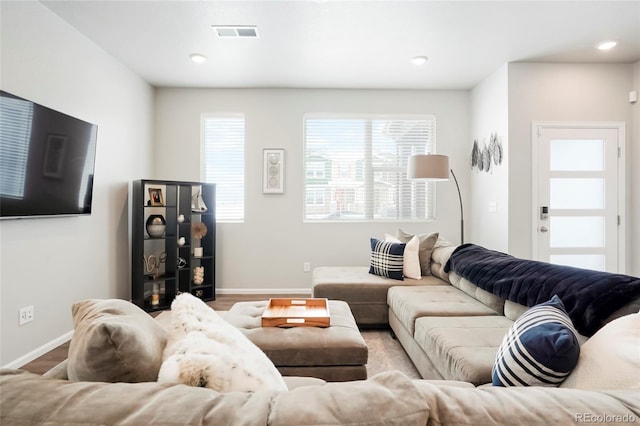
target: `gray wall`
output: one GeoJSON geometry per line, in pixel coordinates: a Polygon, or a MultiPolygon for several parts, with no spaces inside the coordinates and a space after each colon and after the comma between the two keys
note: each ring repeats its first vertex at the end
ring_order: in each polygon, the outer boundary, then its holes
{"type": "Polygon", "coordinates": [[[303,114],[308,113],[327,112],[336,113],[427,113],[436,115],[437,152],[450,155],[451,165],[457,172],[464,192],[468,197],[469,185],[468,151],[469,95],[467,91],[328,90],[278,89],[201,90],[160,88],[156,90],[156,130],[157,168],[164,179],[199,180],[200,114],[215,112],[244,112],[246,122],[246,218],[243,224],[218,224],[218,241],[217,284],[222,291],[243,292],[299,289],[310,290],[311,275],[303,273],[303,262],[308,261],[312,267],[324,265],[369,265],[369,237],[383,237],[385,232],[394,234],[399,225],[411,232],[440,231],[443,236],[455,242],[459,241],[459,206],[454,181],[437,183],[437,220],[430,222],[396,223],[303,223],[303,114]],[[284,148],[286,153],[285,195],[262,195],[262,148],[284,148]]]}
{"type": "MultiPolygon", "coordinates": [[[[631,247],[628,259],[628,272],[635,276],[640,276],[640,166],[640,125],[640,102],[635,102],[632,106],[632,128],[628,133],[628,141],[627,160],[629,165],[631,180],[629,187],[628,196],[630,197],[631,209],[628,215],[628,224],[630,236],[630,243],[631,247]]],[[[640,95],[640,62],[633,64],[633,89],[640,95]]]]}
{"type": "Polygon", "coordinates": [[[631,141],[633,132],[632,107],[628,101],[628,93],[633,87],[633,66],[626,64],[568,64],[512,63],[508,67],[509,110],[509,253],[521,257],[532,258],[532,246],[531,149],[531,126],[533,121],[565,121],[626,122],[626,142],[627,162],[626,166],[627,186],[626,219],[625,226],[627,248],[626,271],[637,271],[639,252],[631,253],[631,223],[636,222],[640,212],[632,207],[629,195],[640,187],[637,173],[632,176],[634,152],[631,141]]]}
{"type": "Polygon", "coordinates": [[[471,92],[471,135],[469,139],[467,157],[470,158],[474,138],[478,141],[480,149],[489,143],[491,134],[497,134],[503,150],[503,160],[501,165],[492,164],[489,172],[474,168],[471,174],[469,215],[470,241],[488,248],[504,252],[508,252],[509,230],[509,130],[508,101],[508,67],[506,64],[478,84],[471,92]]]}
{"type": "Polygon", "coordinates": [[[99,125],[93,204],[93,214],[89,217],[11,220],[0,221],[0,365],[19,366],[49,350],[70,337],[72,302],[87,298],[130,298],[128,235],[128,187],[130,180],[150,175],[152,161],[151,157],[153,92],[150,86],[67,24],[38,2],[2,2],[0,28],[1,86],[4,90],[99,125]],[[18,327],[18,309],[29,305],[34,305],[34,322],[18,327]]]}

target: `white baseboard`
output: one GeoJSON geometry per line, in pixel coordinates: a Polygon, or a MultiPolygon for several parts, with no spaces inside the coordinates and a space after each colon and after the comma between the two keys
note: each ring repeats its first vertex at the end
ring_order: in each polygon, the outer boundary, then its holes
{"type": "Polygon", "coordinates": [[[73,329],[59,337],[37,348],[32,351],[5,365],[1,368],[16,369],[20,368],[50,351],[56,348],[66,342],[70,340],[73,335],[73,329]]]}
{"type": "Polygon", "coordinates": [[[230,294],[306,294],[311,295],[313,291],[309,288],[300,288],[284,289],[280,288],[276,289],[267,289],[263,288],[255,289],[242,288],[238,289],[223,289],[217,288],[216,291],[217,294],[225,295],[230,294]]]}

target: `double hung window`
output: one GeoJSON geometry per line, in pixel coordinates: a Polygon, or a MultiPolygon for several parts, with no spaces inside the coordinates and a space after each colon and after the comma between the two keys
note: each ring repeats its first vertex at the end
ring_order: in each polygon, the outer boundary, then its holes
{"type": "Polygon", "coordinates": [[[204,181],[216,184],[216,222],[244,222],[244,197],[245,169],[244,165],[245,139],[245,120],[243,114],[205,114],[202,118],[202,171],[201,175],[204,181]]]}
{"type": "Polygon", "coordinates": [[[434,220],[434,189],[432,183],[421,181],[411,181],[406,178],[407,161],[410,155],[432,153],[435,149],[435,117],[431,115],[393,116],[337,116],[309,114],[304,117],[304,221],[350,221],[354,220],[371,221],[376,220],[393,221],[434,220]]]}

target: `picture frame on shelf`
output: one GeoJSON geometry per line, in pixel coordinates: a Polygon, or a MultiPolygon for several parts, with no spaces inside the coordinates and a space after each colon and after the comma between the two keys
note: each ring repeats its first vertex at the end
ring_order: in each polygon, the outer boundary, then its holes
{"type": "Polygon", "coordinates": [[[164,200],[162,190],[161,188],[148,188],[150,203],[151,206],[164,206],[164,200]]]}
{"type": "Polygon", "coordinates": [[[268,194],[284,194],[284,179],[285,157],[285,149],[263,149],[263,193],[268,194]]]}

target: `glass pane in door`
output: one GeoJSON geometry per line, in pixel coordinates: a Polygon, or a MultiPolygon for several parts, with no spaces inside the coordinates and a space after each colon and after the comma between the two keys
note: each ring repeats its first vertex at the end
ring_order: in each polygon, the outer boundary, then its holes
{"type": "Polygon", "coordinates": [[[604,179],[594,178],[585,179],[577,178],[550,178],[550,207],[553,209],[603,209],[605,204],[604,179]]]}
{"type": "Polygon", "coordinates": [[[586,255],[572,254],[570,255],[550,255],[550,262],[554,264],[564,265],[600,271],[605,271],[605,254],[592,254],[586,255]]]}
{"type": "Polygon", "coordinates": [[[604,170],[604,141],[596,139],[590,140],[564,139],[552,139],[550,142],[550,171],[600,171],[604,170]]]}
{"type": "Polygon", "coordinates": [[[605,221],[603,216],[594,216],[572,217],[556,216],[550,218],[550,248],[571,247],[604,247],[605,237],[605,221]]]}

